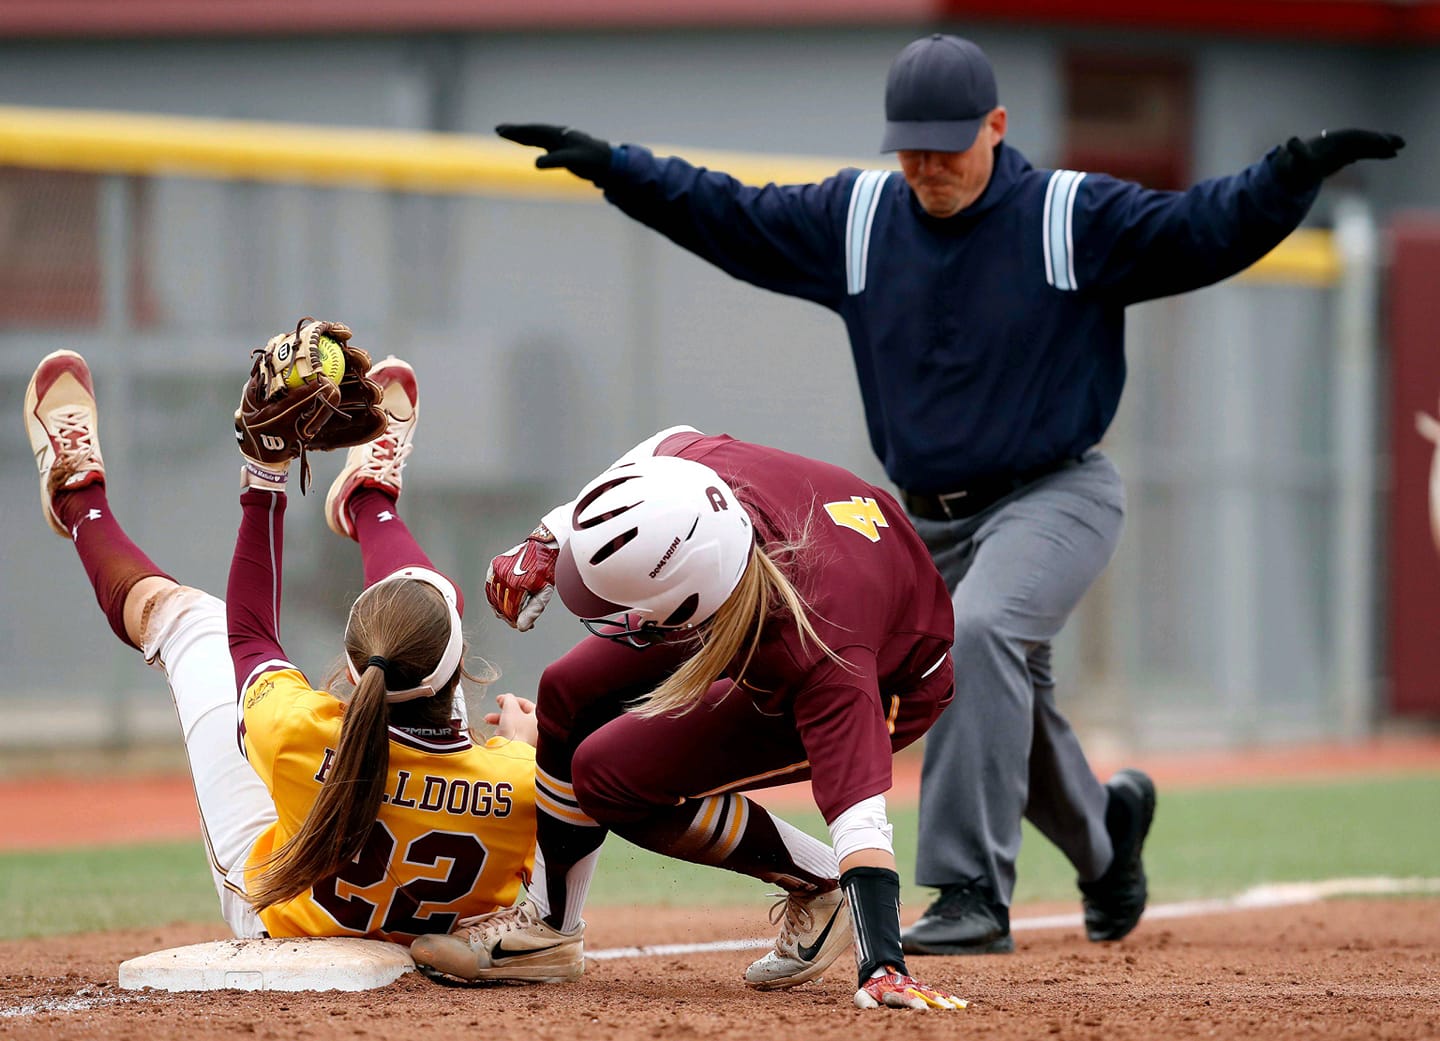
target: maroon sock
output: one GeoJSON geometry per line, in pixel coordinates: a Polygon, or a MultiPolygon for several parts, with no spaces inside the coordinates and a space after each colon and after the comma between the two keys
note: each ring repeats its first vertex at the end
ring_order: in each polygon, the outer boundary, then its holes
{"type": "MultiPolygon", "coordinates": [[[[347,506],[361,550],[366,588],[395,571],[408,566],[418,566],[439,572],[399,515],[395,498],[380,489],[365,487],[353,493],[347,506]]],[[[456,589],[458,611],[464,616],[464,599],[458,585],[451,580],[456,589]]]]}
{"type": "Polygon", "coordinates": [[[112,514],[102,483],[95,483],[73,491],[56,493],[53,501],[54,509],[62,524],[72,533],[74,545],[94,591],[98,603],[115,634],[128,645],[136,647],[127,634],[124,619],[125,600],[136,582],[151,576],[171,577],[155,565],[141,549],[131,541],[112,514]]]}

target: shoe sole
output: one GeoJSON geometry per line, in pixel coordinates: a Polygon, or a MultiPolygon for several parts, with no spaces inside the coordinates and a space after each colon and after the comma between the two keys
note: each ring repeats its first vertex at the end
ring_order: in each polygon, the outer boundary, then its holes
{"type": "Polygon", "coordinates": [[[1013,936],[1008,934],[995,940],[972,945],[934,944],[917,943],[912,941],[902,941],[902,951],[907,954],[951,956],[959,956],[1013,953],[1014,949],[1013,936]]]}
{"type": "Polygon", "coordinates": [[[583,977],[583,962],[579,971],[571,972],[562,975],[550,974],[531,974],[518,970],[502,972],[498,970],[482,970],[480,975],[464,975],[450,972],[428,965],[423,965],[417,962],[416,967],[423,975],[440,982],[488,983],[555,984],[573,982],[583,977]]]}
{"type": "Polygon", "coordinates": [[[344,487],[348,482],[348,475],[343,472],[333,481],[327,493],[325,505],[325,514],[327,525],[333,533],[352,540],[358,541],[358,537],[354,532],[345,530],[341,518],[343,514],[339,511],[344,508],[344,503],[336,502],[341,498],[344,487]]]}
{"type": "Polygon", "coordinates": [[[565,983],[580,979],[585,971],[583,954],[574,961],[526,964],[522,957],[498,966],[481,967],[470,965],[461,967],[443,956],[437,957],[435,961],[445,961],[446,965],[439,965],[415,959],[416,966],[428,975],[442,975],[469,982],[565,983]]]}

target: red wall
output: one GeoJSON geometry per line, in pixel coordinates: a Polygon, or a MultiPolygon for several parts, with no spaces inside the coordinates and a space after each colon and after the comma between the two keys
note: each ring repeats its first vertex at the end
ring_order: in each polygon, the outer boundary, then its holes
{"type": "Polygon", "coordinates": [[[1429,532],[1428,483],[1433,448],[1415,430],[1414,416],[1418,410],[1434,415],[1440,398],[1440,219],[1432,216],[1399,216],[1392,225],[1393,261],[1388,287],[1389,339],[1392,351],[1389,387],[1391,491],[1386,543],[1389,570],[1386,618],[1388,669],[1391,681],[1390,708],[1397,714],[1440,715],[1440,556],[1429,532]]]}
{"type": "Polygon", "coordinates": [[[948,20],[1091,25],[1271,36],[1294,39],[1324,38],[1409,44],[1440,40],[1440,0],[995,0],[591,0],[312,0],[0,0],[0,38],[55,37],[137,37],[161,35],[233,35],[313,32],[366,33],[548,28],[901,24],[943,26],[948,20]]]}

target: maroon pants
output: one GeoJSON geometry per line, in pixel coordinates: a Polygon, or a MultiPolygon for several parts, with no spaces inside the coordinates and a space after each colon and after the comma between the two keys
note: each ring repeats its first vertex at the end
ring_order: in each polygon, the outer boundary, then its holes
{"type": "MultiPolygon", "coordinates": [[[[771,815],[758,806],[737,807],[730,796],[721,814],[744,814],[748,822],[735,845],[719,859],[698,850],[685,837],[696,821],[696,798],[793,782],[810,777],[806,751],[790,713],[767,714],[728,680],[716,681],[700,704],[684,715],[643,718],[624,712],[627,703],[650,692],[694,651],[693,646],[660,645],[643,650],[591,636],[544,671],[537,696],[539,787],[545,797],[537,821],[537,841],[544,858],[551,923],[563,921],[567,897],[566,872],[600,846],[608,828],[642,848],[778,882],[789,889],[834,887],[835,881],[797,863],[771,815]],[[546,801],[563,802],[600,826],[583,825],[542,810],[546,801]]],[[[906,700],[919,711],[912,715],[895,712],[891,747],[899,749],[920,737],[949,696],[949,658],[927,685],[926,695],[906,700]]]]}
{"type": "MultiPolygon", "coordinates": [[[[660,645],[642,650],[599,638],[586,638],[544,672],[537,697],[540,734],[537,765],[548,774],[573,784],[580,809],[600,824],[610,826],[642,818],[660,807],[671,807],[688,797],[773,786],[809,778],[807,754],[790,714],[765,715],[743,690],[736,690],[728,678],[716,682],[699,705],[683,715],[641,718],[623,711],[627,703],[650,692],[693,651],[693,645],[660,645]]],[[[918,739],[934,719],[927,707],[917,714],[901,712],[894,721],[891,746],[896,751],[918,739]]],[[[948,701],[948,692],[912,701],[919,709],[948,701]]],[[[936,685],[949,686],[949,663],[932,678],[936,685]]]]}

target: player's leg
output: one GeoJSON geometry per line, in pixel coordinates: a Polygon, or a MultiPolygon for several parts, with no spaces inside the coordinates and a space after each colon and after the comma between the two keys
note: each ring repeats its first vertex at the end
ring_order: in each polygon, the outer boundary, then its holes
{"type": "MultiPolygon", "coordinates": [[[[373,366],[369,375],[382,389],[381,405],[388,418],[386,431],[369,443],[349,448],[343,467],[331,485],[326,498],[326,521],[333,532],[359,542],[366,588],[403,567],[418,566],[440,573],[399,514],[398,503],[403,484],[403,471],[412,450],[418,419],[418,384],[412,366],[391,355],[373,366]]],[[[462,725],[468,726],[468,714],[463,690],[456,686],[453,712],[462,725]]],[[[459,613],[464,617],[464,596],[459,584],[451,580],[459,613]]]]}
{"type": "Polygon", "coordinates": [[[224,915],[238,936],[258,935],[259,920],[225,876],[243,863],[257,835],[275,816],[268,792],[237,750],[233,670],[228,651],[222,603],[198,591],[181,586],[159,569],[125,533],[110,511],[105,489],[106,476],[98,438],[98,410],[88,367],[77,353],[61,350],[41,360],[26,395],[26,421],[40,473],[42,505],[53,530],[71,537],[99,604],[117,635],[167,674],[190,760],[211,868],[224,915]]]}
{"type": "Polygon", "coordinates": [[[790,987],[821,976],[852,944],[851,920],[839,883],[839,867],[831,846],[786,822],[740,792],[809,778],[807,755],[791,719],[762,714],[751,698],[735,693],[731,681],[719,681],[695,709],[679,717],[620,716],[596,731],[581,744],[572,763],[579,809],[634,844],[671,857],[745,874],[780,887],[785,894],[771,915],[780,930],[774,948],[746,971],[746,982],[760,990],[790,987]]]}
{"type": "Polygon", "coordinates": [[[572,760],[576,750],[590,734],[622,713],[625,702],[649,692],[683,660],[683,652],[662,646],[642,650],[594,637],[586,638],[543,672],[536,696],[539,737],[536,760],[536,860],[527,902],[463,923],[466,928],[446,936],[424,936],[413,942],[411,952],[420,968],[466,979],[557,981],[577,978],[583,971],[584,904],[607,830],[578,807],[572,777],[572,760]]]}
{"type": "Polygon", "coordinates": [[[224,602],[193,587],[178,586],[158,592],[145,601],[142,648],[147,662],[165,674],[181,727],[197,801],[210,867],[224,917],[239,938],[262,936],[264,927],[243,893],[243,871],[256,838],[277,819],[272,797],[240,750],[233,662],[230,658],[224,602]]]}
{"type": "Polygon", "coordinates": [[[106,476],[99,438],[98,410],[89,366],[77,352],[62,350],[50,354],[39,363],[26,390],[24,417],[33,455],[38,466],[43,516],[57,534],[72,541],[100,607],[118,638],[134,648],[140,647],[139,608],[144,599],[129,596],[138,583],[146,583],[146,593],[174,583],[126,534],[111,512],[106,492],[106,476]]]}
{"type": "Polygon", "coordinates": [[[1114,552],[1123,519],[1123,489],[1115,470],[1104,457],[1094,452],[1086,461],[1047,478],[1022,495],[977,518],[947,526],[920,521],[916,528],[936,547],[936,561],[954,589],[956,697],[927,735],[921,793],[917,882],[941,889],[938,899],[904,935],[907,952],[949,954],[1013,950],[1008,919],[1026,804],[1064,822],[1062,848],[1082,872],[1111,856],[1104,815],[1108,795],[1087,764],[1077,739],[1058,713],[1036,715],[1037,682],[1048,683],[1048,672],[1037,677],[1037,651],[1047,646],[1114,552]],[[1036,741],[1051,748],[1063,780],[1031,788],[1030,750],[1036,741]],[[1049,729],[1037,736],[1036,723],[1049,729]]]}
{"type": "MultiPolygon", "coordinates": [[[[418,384],[412,366],[400,359],[389,356],[372,367],[370,376],[382,389],[381,405],[388,418],[387,430],[373,441],[348,449],[344,465],[330,487],[326,501],[326,522],[335,533],[356,540],[360,546],[366,587],[406,566],[418,566],[438,571],[397,511],[405,465],[413,449],[418,417],[418,384]]],[[[457,600],[463,617],[463,597],[457,585],[457,600]]]]}

